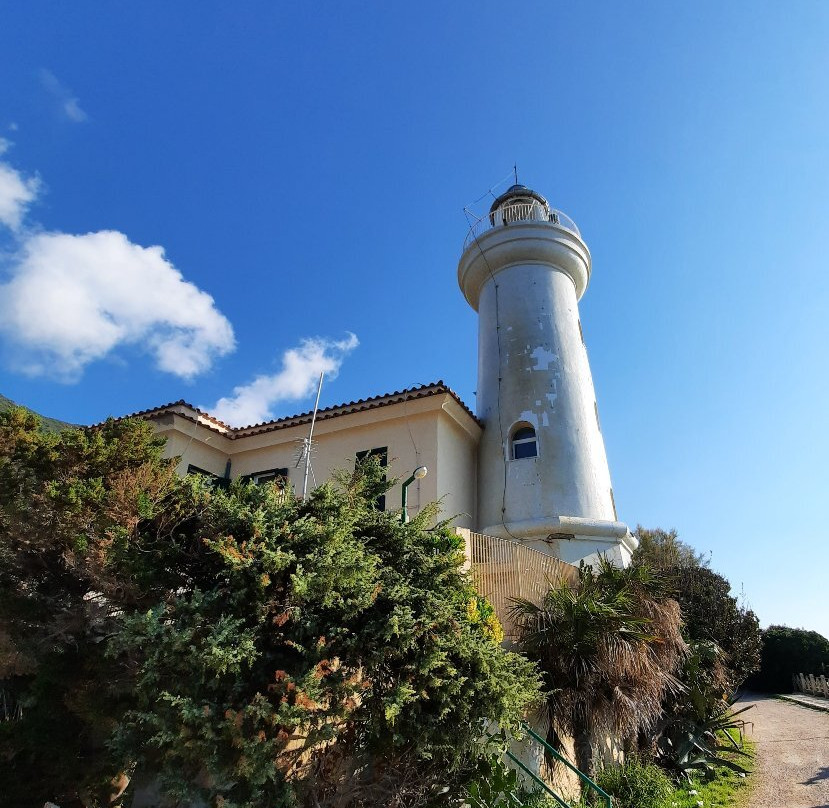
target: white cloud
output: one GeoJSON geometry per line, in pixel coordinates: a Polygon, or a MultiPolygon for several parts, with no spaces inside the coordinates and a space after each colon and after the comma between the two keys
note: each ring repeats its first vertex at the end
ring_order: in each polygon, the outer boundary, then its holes
{"type": "Polygon", "coordinates": [[[282,401],[299,399],[309,396],[314,392],[320,373],[324,372],[328,378],[335,378],[346,356],[360,344],[355,334],[349,333],[347,338],[337,341],[320,338],[304,338],[298,346],[285,351],[282,358],[282,369],[277,374],[257,376],[250,384],[235,387],[231,396],[222,398],[212,407],[203,408],[226,423],[236,426],[243,426],[262,422],[273,418],[273,406],[282,401]]]}
{"type": "Polygon", "coordinates": [[[42,86],[53,95],[58,102],[61,111],[65,117],[74,122],[78,123],[86,121],[88,117],[84,110],[80,106],[78,98],[74,96],[69,88],[62,84],[50,70],[44,68],[40,70],[40,78],[42,86]]]}
{"type": "Polygon", "coordinates": [[[159,246],[143,247],[133,243],[121,232],[103,231],[81,235],[58,233],[40,233],[24,237],[9,267],[10,281],[0,285],[0,330],[19,348],[17,368],[32,375],[51,375],[68,382],[77,379],[88,363],[103,358],[122,345],[136,345],[153,354],[159,369],[188,379],[208,369],[216,356],[227,354],[236,346],[231,325],[216,307],[211,296],[184,279],[159,246]]]}
{"type": "MultiPolygon", "coordinates": [[[[24,178],[21,174],[5,161],[0,161],[0,223],[14,231],[19,230],[28,207],[37,196],[40,185],[38,178],[24,178]]],[[[0,155],[4,154],[10,146],[10,142],[0,137],[0,155]]]]}
{"type": "MultiPolygon", "coordinates": [[[[23,225],[27,208],[37,196],[40,180],[24,177],[8,163],[0,159],[0,222],[12,231],[17,252],[3,256],[4,279],[0,277],[0,332],[13,347],[15,368],[30,375],[49,375],[64,381],[76,381],[88,363],[103,358],[124,345],[136,345],[154,356],[159,369],[188,379],[210,368],[214,358],[228,353],[236,347],[232,326],[216,307],[212,298],[182,277],[159,246],[143,247],[131,242],[122,232],[106,231],[77,235],[55,232],[39,232],[23,225]]],[[[9,142],[0,137],[0,157],[9,149],[9,142]]]]}

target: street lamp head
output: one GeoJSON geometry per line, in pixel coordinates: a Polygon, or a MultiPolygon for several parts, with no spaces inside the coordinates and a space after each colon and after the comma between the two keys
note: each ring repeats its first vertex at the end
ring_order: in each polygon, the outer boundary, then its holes
{"type": "Polygon", "coordinates": [[[415,479],[422,479],[427,476],[428,470],[426,466],[419,466],[414,470],[413,475],[415,479]]]}

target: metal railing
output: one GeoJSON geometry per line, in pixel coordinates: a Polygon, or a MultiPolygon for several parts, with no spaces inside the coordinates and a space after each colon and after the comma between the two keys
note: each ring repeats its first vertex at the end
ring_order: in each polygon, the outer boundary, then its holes
{"type": "Polygon", "coordinates": [[[492,605],[507,637],[512,638],[517,635],[512,610],[514,599],[519,598],[539,603],[550,587],[563,582],[574,584],[578,578],[578,569],[572,565],[520,543],[478,533],[462,528],[458,528],[466,543],[466,557],[474,583],[479,593],[487,598],[492,605]]]}
{"type": "Polygon", "coordinates": [[[526,222],[546,222],[580,235],[580,231],[574,221],[563,212],[552,209],[537,200],[530,202],[522,202],[506,203],[482,217],[472,224],[464,242],[464,249],[486,232],[497,227],[508,226],[513,223],[526,222]]]}
{"type": "MultiPolygon", "coordinates": [[[[543,747],[550,756],[576,774],[584,785],[590,790],[596,793],[606,808],[612,808],[612,800],[611,796],[580,770],[529,726],[525,721],[521,725],[526,734],[543,747]]],[[[562,806],[569,808],[567,803],[557,794],[537,775],[533,772],[516,756],[511,752],[507,750],[507,757],[529,775],[536,784],[540,786],[562,806]]]]}
{"type": "Polygon", "coordinates": [[[510,761],[530,777],[531,781],[549,796],[555,800],[561,808],[570,808],[570,804],[567,802],[558,794],[540,777],[515,755],[507,749],[506,754],[510,761]]]}

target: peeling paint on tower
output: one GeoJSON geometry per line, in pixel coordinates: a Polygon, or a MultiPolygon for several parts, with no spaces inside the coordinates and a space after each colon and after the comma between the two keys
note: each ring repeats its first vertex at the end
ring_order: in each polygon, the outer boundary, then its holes
{"type": "Polygon", "coordinates": [[[595,394],[579,321],[578,301],[587,287],[591,272],[591,256],[574,223],[561,213],[551,210],[544,197],[518,184],[494,201],[488,218],[468,242],[459,263],[458,280],[466,298],[479,314],[478,414],[485,426],[479,449],[478,523],[480,531],[542,544],[552,535],[572,535],[570,543],[554,540],[563,559],[573,562],[606,551],[619,563],[625,563],[635,542],[624,524],[617,522],[603,438],[597,424],[595,394]]]}

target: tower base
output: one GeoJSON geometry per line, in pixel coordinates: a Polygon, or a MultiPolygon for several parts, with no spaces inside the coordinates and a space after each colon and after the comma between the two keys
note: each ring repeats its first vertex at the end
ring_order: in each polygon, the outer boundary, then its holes
{"type": "Polygon", "coordinates": [[[638,541],[624,522],[561,516],[486,526],[481,533],[520,542],[534,549],[572,564],[584,563],[588,565],[597,561],[599,556],[603,556],[617,566],[626,567],[630,565],[633,552],[638,545],[638,541]]]}

